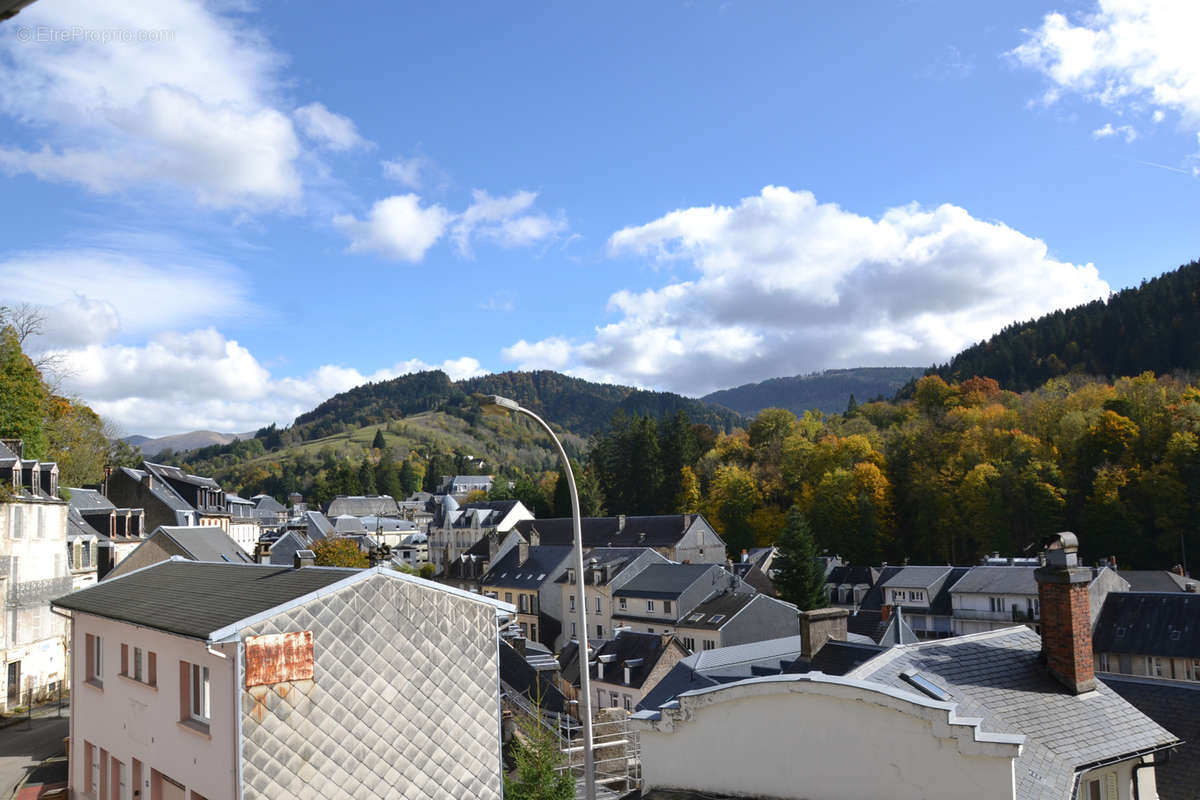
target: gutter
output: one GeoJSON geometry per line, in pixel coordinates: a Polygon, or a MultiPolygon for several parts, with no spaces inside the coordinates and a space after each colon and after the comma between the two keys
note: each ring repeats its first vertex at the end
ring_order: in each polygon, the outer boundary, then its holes
{"type": "MultiPolygon", "coordinates": [[[[1172,743],[1145,748],[1124,754],[1094,761],[1076,767],[1072,788],[1072,797],[1077,796],[1082,775],[1086,772],[1137,758],[1142,758],[1162,752],[1168,752],[1184,743],[1177,739],[1172,743]]],[[[1138,798],[1137,791],[1136,772],[1140,767],[1153,766],[1160,762],[1155,762],[1137,764],[1134,768],[1134,799],[1138,798]]]]}

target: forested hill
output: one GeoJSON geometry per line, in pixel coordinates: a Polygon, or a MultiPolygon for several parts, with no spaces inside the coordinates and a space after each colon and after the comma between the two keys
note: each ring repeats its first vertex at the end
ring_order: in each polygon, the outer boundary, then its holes
{"type": "Polygon", "coordinates": [[[828,414],[844,412],[852,395],[859,404],[879,397],[891,398],[905,384],[927,372],[923,367],[887,367],[879,368],[836,369],[813,374],[771,379],[715,392],[700,398],[706,402],[718,404],[748,416],[754,416],[764,408],[785,408],[798,415],[812,409],[818,409],[828,414]]]}
{"type": "Polygon", "coordinates": [[[1178,371],[1200,371],[1200,261],[1194,261],[1174,271],[1111,295],[1107,302],[1099,300],[1068,310],[1054,312],[1033,321],[1011,325],[986,341],[962,351],[948,363],[932,370],[949,381],[960,381],[975,376],[992,377],[1008,390],[1025,391],[1038,387],[1051,378],[1073,372],[1109,378],[1140,374],[1147,371],[1162,375],[1178,371]]]}
{"type": "Polygon", "coordinates": [[[365,425],[376,424],[427,411],[441,410],[469,419],[480,412],[473,394],[496,394],[510,397],[564,429],[585,437],[603,428],[619,408],[627,413],[663,417],[684,409],[694,422],[707,424],[717,430],[729,431],[748,422],[736,412],[672,393],[643,391],[628,387],[590,382],[551,371],[506,372],[455,382],[439,371],[428,371],[359,386],[328,399],[311,411],[297,417],[292,428],[292,439],[311,440],[365,425]]]}

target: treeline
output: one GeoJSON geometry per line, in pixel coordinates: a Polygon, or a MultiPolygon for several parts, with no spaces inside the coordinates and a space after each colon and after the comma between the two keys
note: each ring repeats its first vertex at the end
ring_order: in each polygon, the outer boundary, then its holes
{"type": "Polygon", "coordinates": [[[62,487],[82,486],[101,482],[105,466],[131,466],[141,462],[140,451],[118,440],[111,443],[105,423],[92,409],[78,400],[58,395],[44,378],[43,371],[57,366],[52,362],[35,363],[23,350],[24,340],[40,332],[44,319],[34,308],[26,306],[11,308],[0,306],[0,438],[23,440],[25,458],[57,462],[59,469],[59,482],[62,487]]]}
{"type": "Polygon", "coordinates": [[[803,516],[822,550],[862,563],[895,562],[972,564],[991,550],[1014,556],[1035,550],[1045,535],[1065,528],[1078,532],[1084,557],[1093,560],[1114,555],[1126,567],[1165,568],[1181,562],[1184,551],[1200,555],[1200,534],[1193,523],[1200,511],[1200,387],[1186,380],[1147,374],[1110,383],[1076,377],[1057,378],[1026,394],[1001,390],[996,380],[975,378],[953,384],[933,375],[917,381],[911,401],[865,403],[836,416],[768,409],[744,430],[715,434],[710,442],[682,414],[663,423],[640,417],[617,418],[610,430],[594,439],[590,460],[608,513],[703,512],[726,539],[731,551],[777,542],[791,509],[803,516]]]}
{"type": "Polygon", "coordinates": [[[948,363],[933,370],[947,380],[962,380],[978,374],[993,377],[1006,389],[1028,391],[1055,377],[1073,373],[1103,376],[1137,375],[1148,370],[1157,374],[1200,370],[1200,261],[1194,261],[1174,271],[1112,295],[1107,301],[1098,300],[1066,311],[1057,311],[1030,322],[1010,325],[990,339],[961,352],[948,363]]]}
{"type": "Polygon", "coordinates": [[[825,413],[839,413],[845,410],[851,397],[860,402],[890,398],[908,383],[923,375],[927,370],[922,367],[884,367],[874,368],[833,369],[811,374],[777,378],[714,392],[701,398],[706,402],[718,404],[751,417],[766,408],[785,408],[799,415],[809,410],[819,410],[825,413]]]}

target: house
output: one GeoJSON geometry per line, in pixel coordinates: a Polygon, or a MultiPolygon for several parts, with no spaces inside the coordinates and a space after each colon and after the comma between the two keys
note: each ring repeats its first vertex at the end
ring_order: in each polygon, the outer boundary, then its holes
{"type": "Polygon", "coordinates": [[[759,677],[682,693],[672,703],[634,715],[641,734],[643,778],[650,797],[702,791],[706,797],[835,798],[881,797],[935,800],[966,797],[1023,800],[1155,797],[1155,766],[1180,740],[1094,677],[1087,595],[1092,570],[1078,567],[1076,537],[1066,532],[1050,539],[1046,564],[1037,574],[1045,639],[1024,626],[891,647],[840,676],[817,671],[759,677]],[[860,768],[838,769],[848,755],[865,757],[860,768]],[[721,759],[697,759],[688,755],[719,751],[721,759]]]}
{"type": "Polygon", "coordinates": [[[752,588],[718,565],[665,563],[649,565],[611,594],[616,605],[611,614],[613,625],[651,634],[672,633],[681,624],[681,620],[702,602],[719,593],[732,593],[753,594],[752,588]]]}
{"type": "Polygon", "coordinates": [[[256,544],[262,533],[261,521],[255,512],[255,503],[228,491],[225,495],[227,509],[230,515],[228,531],[229,537],[246,552],[252,553],[256,544]]]}
{"type": "MultiPolygon", "coordinates": [[[[73,525],[76,535],[72,540],[83,543],[86,537],[86,526],[95,532],[95,551],[89,552],[81,546],[72,548],[71,560],[73,570],[92,570],[97,579],[102,579],[144,540],[144,510],[140,508],[116,508],[111,501],[98,490],[75,487],[67,488],[69,495],[69,524],[73,525]]],[[[76,589],[83,587],[77,584],[76,589]]]]}
{"type": "Polygon", "coordinates": [[[590,690],[593,696],[592,713],[605,708],[618,708],[630,712],[640,703],[646,691],[656,685],[678,663],[689,654],[671,634],[648,634],[621,630],[612,638],[595,649],[589,663],[590,690]]]}
{"type": "Polygon", "coordinates": [[[798,610],[796,606],[766,595],[755,593],[723,591],[697,604],[679,620],[674,633],[688,651],[709,650],[799,634],[798,610]]]}
{"type": "Polygon", "coordinates": [[[441,495],[455,495],[464,496],[474,492],[490,492],[494,484],[493,475],[458,475],[454,476],[442,476],[436,492],[441,495]]]}
{"type": "MultiPolygon", "coordinates": [[[[461,505],[448,493],[441,498],[428,529],[430,555],[439,575],[447,576],[451,564],[490,533],[507,534],[522,520],[533,520],[533,514],[518,500],[472,502],[461,505]]],[[[571,544],[571,542],[551,541],[543,542],[524,534],[523,539],[531,544],[571,544]]]]}
{"type": "Polygon", "coordinates": [[[1156,679],[1200,682],[1200,594],[1193,592],[1114,592],[1107,595],[1093,633],[1093,645],[1096,671],[1156,679]]]}
{"type": "Polygon", "coordinates": [[[23,444],[18,440],[0,441],[0,483],[11,496],[0,505],[0,615],[6,634],[0,641],[0,656],[7,668],[0,672],[0,708],[7,709],[58,691],[60,683],[67,679],[66,636],[64,621],[50,611],[50,598],[73,589],[73,563],[68,563],[68,504],[59,497],[57,464],[23,458],[23,444]]]}
{"type": "MultiPolygon", "coordinates": [[[[587,605],[590,638],[602,640],[611,635],[614,629],[612,618],[614,603],[612,592],[620,588],[651,563],[666,564],[671,562],[651,548],[613,548],[599,547],[586,551],[583,581],[583,592],[587,605]]],[[[567,570],[557,578],[564,611],[562,634],[555,643],[556,648],[563,648],[577,633],[577,623],[574,616],[579,593],[577,571],[568,564],[567,570]]]]}
{"type": "Polygon", "coordinates": [[[1156,678],[1145,678],[1123,675],[1105,674],[1099,676],[1111,689],[1144,714],[1182,740],[1183,744],[1170,753],[1170,758],[1156,764],[1154,771],[1159,800],[1194,800],[1200,796],[1200,684],[1156,678]]]}
{"type": "Polygon", "coordinates": [[[55,600],[56,608],[71,615],[76,668],[72,680],[69,788],[73,797],[108,797],[189,798],[421,798],[435,796],[498,799],[502,793],[497,617],[509,614],[509,606],[387,569],[281,568],[267,565],[210,563],[169,560],[55,600]]]}
{"type": "Polygon", "coordinates": [[[889,566],[885,564],[879,569],[875,584],[863,595],[861,602],[848,620],[848,628],[849,632],[865,636],[874,641],[878,641],[887,624],[883,617],[883,608],[885,597],[883,583],[900,572],[903,567],[889,566]]]}
{"type": "Polygon", "coordinates": [[[905,620],[916,634],[923,638],[943,638],[953,634],[951,598],[950,591],[971,568],[961,567],[918,566],[905,566],[883,582],[884,600],[880,615],[885,622],[895,608],[903,608],[905,620]]]}
{"type": "Polygon", "coordinates": [[[152,530],[164,525],[172,526],[213,525],[228,533],[230,517],[226,502],[225,493],[213,479],[189,474],[176,467],[144,461],[141,469],[121,467],[107,477],[104,486],[104,495],[117,506],[144,509],[145,515],[143,529],[152,530]]]}
{"type": "MultiPolygon", "coordinates": [[[[1027,566],[978,566],[972,568],[950,588],[952,603],[952,630],[955,635],[986,631],[1010,626],[1014,623],[1024,623],[1036,631],[1040,630],[1040,604],[1035,574],[1037,567],[1027,566]]],[[[1089,585],[1089,599],[1093,622],[1110,591],[1125,591],[1129,585],[1120,574],[1106,567],[1092,568],[1092,579],[1089,585]]]]}
{"type": "Polygon", "coordinates": [[[98,579],[97,559],[99,535],[73,507],[68,506],[66,539],[68,566],[72,581],[72,589],[77,590],[96,583],[98,579]]]}
{"type": "Polygon", "coordinates": [[[779,597],[773,579],[775,568],[775,560],[778,555],[778,549],[772,546],[742,550],[742,560],[732,563],[732,572],[761,594],[773,597],[779,597]]]}
{"type": "Polygon", "coordinates": [[[266,494],[259,494],[250,498],[254,510],[254,514],[262,527],[278,527],[286,524],[289,519],[289,513],[287,508],[273,497],[266,494]]]}
{"type": "Polygon", "coordinates": [[[325,511],[326,516],[332,519],[336,517],[346,515],[356,517],[374,516],[401,517],[400,508],[393,497],[386,495],[352,496],[337,495],[329,504],[325,511]]]}
{"type": "Polygon", "coordinates": [[[429,552],[428,537],[425,533],[415,532],[403,536],[398,544],[392,547],[392,554],[393,560],[406,567],[417,569],[429,562],[429,552]]]}
{"type": "MultiPolygon", "coordinates": [[[[492,564],[502,558],[513,548],[526,541],[514,531],[502,534],[495,531],[489,531],[467,550],[448,563],[437,580],[467,591],[481,591],[481,579],[489,570],[492,564]]],[[[434,552],[431,546],[430,553],[434,552]]]]}
{"type": "Polygon", "coordinates": [[[827,573],[825,581],[825,592],[828,603],[833,606],[856,608],[861,605],[868,591],[874,586],[880,571],[872,567],[838,564],[827,573]]]}
{"type": "Polygon", "coordinates": [[[161,526],[106,575],[106,580],[116,579],[157,563],[175,558],[201,562],[231,563],[254,564],[252,556],[243,550],[219,529],[212,526],[161,526]]]}
{"type": "Polygon", "coordinates": [[[555,580],[565,570],[573,552],[573,548],[549,545],[530,546],[522,540],[494,563],[480,581],[483,594],[517,606],[516,620],[523,636],[534,642],[551,643],[557,638],[564,620],[561,594],[555,580]]]}
{"type": "MultiPolygon", "coordinates": [[[[667,559],[684,563],[709,564],[724,564],[727,558],[725,544],[701,514],[674,514],[676,515],[595,517],[583,518],[580,523],[584,548],[605,547],[649,547],[656,550],[667,559]]],[[[531,516],[516,525],[516,529],[528,540],[536,532],[541,544],[572,544],[574,540],[573,520],[569,517],[534,520],[531,516]]]]}
{"type": "Polygon", "coordinates": [[[1176,570],[1129,570],[1121,569],[1116,573],[1129,584],[1127,591],[1138,592],[1182,592],[1187,591],[1187,584],[1195,581],[1182,574],[1182,568],[1177,566],[1176,570]]]}

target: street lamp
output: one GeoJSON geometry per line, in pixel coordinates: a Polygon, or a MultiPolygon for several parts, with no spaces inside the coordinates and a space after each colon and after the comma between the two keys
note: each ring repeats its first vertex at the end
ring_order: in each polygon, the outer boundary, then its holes
{"type": "Polygon", "coordinates": [[[576,483],[569,459],[560,441],[548,424],[532,411],[523,407],[515,401],[498,395],[481,396],[479,402],[484,409],[521,413],[531,418],[549,435],[555,446],[567,478],[571,502],[574,539],[574,563],[580,597],[577,607],[578,615],[578,647],[580,670],[580,703],[584,741],[584,784],[586,800],[595,800],[595,781],[592,724],[590,708],[590,680],[588,656],[588,633],[586,611],[586,595],[584,589],[584,570],[581,519],[576,483]]]}

